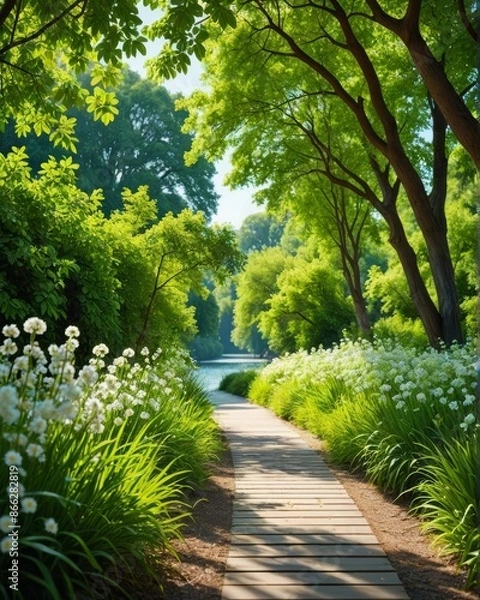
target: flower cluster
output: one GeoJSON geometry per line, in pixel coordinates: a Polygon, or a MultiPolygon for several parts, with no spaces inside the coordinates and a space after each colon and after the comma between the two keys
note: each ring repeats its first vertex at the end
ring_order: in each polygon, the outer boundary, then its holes
{"type": "Polygon", "coordinates": [[[474,409],[477,386],[477,376],[475,368],[475,349],[472,343],[438,351],[430,348],[424,351],[403,346],[394,342],[377,340],[372,343],[366,340],[355,341],[343,340],[339,345],[327,350],[313,350],[309,353],[303,351],[275,360],[262,371],[262,375],[271,385],[294,379],[307,387],[320,383],[330,376],[344,382],[348,388],[370,394],[377,394],[382,402],[393,402],[398,411],[418,409],[419,405],[427,404],[435,413],[434,417],[441,421],[447,413],[449,418],[455,420],[463,431],[470,431],[477,424],[474,409]]]}
{"type": "MultiPolygon", "coordinates": [[[[37,515],[46,489],[29,489],[29,473],[38,473],[38,464],[47,463],[55,431],[75,444],[81,433],[102,434],[107,427],[112,434],[127,420],[137,418],[145,423],[158,413],[162,399],[180,391],[183,384],[179,375],[187,366],[187,355],[180,350],[172,349],[166,357],[160,349],[152,354],[146,349],[141,351],[141,362],[134,362],[135,352],[129,348],[107,366],[106,361],[110,349],[104,344],[95,345],[89,363],[80,367],[75,366],[75,352],[79,345],[78,338],[81,334],[76,326],[69,326],[65,331],[66,339],[62,345],[51,344],[44,352],[37,340],[46,330],[46,323],[37,317],[25,320],[23,330],[31,337],[21,353],[19,346],[20,329],[14,324],[2,328],[3,342],[0,346],[0,423],[1,429],[0,450],[3,463],[8,466],[16,466],[21,480],[19,485],[20,509],[23,515],[37,515]]],[[[44,533],[55,535],[59,532],[59,522],[49,515],[41,519],[44,533]]],[[[5,534],[11,531],[10,517],[0,515],[0,531],[5,534]]],[[[5,536],[0,542],[0,552],[10,552],[11,537],[5,536]]],[[[68,473],[64,473],[64,480],[68,480],[68,473]]],[[[48,484],[48,471],[44,481],[48,484]]]]}

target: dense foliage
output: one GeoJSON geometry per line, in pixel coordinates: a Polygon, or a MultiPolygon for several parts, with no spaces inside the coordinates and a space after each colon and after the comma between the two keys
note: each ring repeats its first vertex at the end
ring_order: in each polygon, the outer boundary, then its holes
{"type": "Polygon", "coordinates": [[[225,376],[221,381],[219,385],[219,389],[228,393],[244,397],[248,397],[250,388],[253,382],[256,378],[259,372],[258,368],[257,369],[247,370],[231,373],[225,376]]]}
{"type": "Polygon", "coordinates": [[[136,192],[123,191],[124,210],[114,212],[108,220],[101,211],[101,192],[89,195],[78,189],[75,178],[76,166],[70,158],[57,161],[53,158],[42,164],[38,177],[32,175],[24,149],[20,148],[0,158],[0,226],[1,267],[0,272],[0,324],[4,325],[13,319],[24,319],[30,314],[37,314],[49,322],[52,340],[70,323],[74,323],[85,332],[85,350],[102,341],[119,351],[125,346],[156,345],[178,336],[191,337],[195,331],[194,310],[188,307],[189,290],[202,291],[204,271],[209,270],[221,279],[239,263],[233,231],[226,227],[208,227],[204,215],[186,210],[177,216],[169,214],[157,222],[155,205],[143,187],[136,192]]]}
{"type": "Polygon", "coordinates": [[[187,112],[175,109],[175,98],[163,87],[142,78],[131,70],[123,69],[121,82],[113,90],[116,96],[118,113],[113,121],[106,126],[100,120],[95,120],[86,107],[69,109],[67,115],[76,121],[75,132],[75,153],[70,149],[58,148],[44,135],[38,136],[33,132],[24,137],[16,136],[12,120],[0,137],[0,149],[5,155],[15,146],[25,145],[32,170],[36,174],[50,155],[60,159],[70,155],[77,165],[78,187],[89,194],[102,188],[104,198],[102,209],[107,215],[122,208],[122,192],[125,187],[135,191],[140,186],[148,185],[150,197],[155,200],[158,216],[163,216],[169,212],[179,213],[183,209],[202,210],[208,219],[215,212],[217,201],[212,179],[216,168],[204,159],[189,167],[185,166],[184,155],[191,145],[192,136],[181,131],[187,112]]]}

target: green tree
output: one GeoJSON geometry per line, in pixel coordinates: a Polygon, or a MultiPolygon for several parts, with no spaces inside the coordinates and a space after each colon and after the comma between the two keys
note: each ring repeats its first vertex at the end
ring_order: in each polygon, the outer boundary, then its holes
{"type": "MultiPolygon", "coordinates": [[[[461,0],[443,5],[440,11],[430,0],[409,0],[401,7],[393,0],[380,4],[379,0],[366,0],[360,9],[340,0],[329,0],[323,3],[305,2],[296,5],[284,0],[266,3],[255,0],[228,2],[224,0],[197,0],[185,5],[167,2],[161,17],[150,29],[150,35],[162,35],[167,41],[158,57],[150,62],[152,73],[166,78],[187,69],[192,55],[201,60],[205,55],[205,43],[211,34],[209,21],[215,23],[220,30],[234,28],[243,21],[249,22],[253,33],[267,34],[258,45],[259,50],[269,50],[272,38],[278,37],[285,41],[284,56],[303,62],[316,72],[334,92],[340,94],[348,108],[354,112],[364,128],[367,137],[375,133],[363,96],[357,98],[349,95],[343,81],[322,61],[328,59],[328,55],[351,54],[360,69],[360,78],[365,83],[386,134],[395,134],[390,116],[379,94],[378,80],[369,55],[376,48],[386,56],[387,62],[391,60],[390,48],[384,45],[386,32],[390,35],[395,48],[402,43],[429,92],[458,139],[479,167],[480,163],[480,125],[474,114],[475,88],[478,78],[475,74],[475,61],[479,42],[480,14],[477,2],[461,0]],[[322,43],[326,51],[322,58],[322,43]]],[[[389,144],[396,141],[395,137],[385,140],[389,144]]]]}
{"type": "MultiPolygon", "coordinates": [[[[118,113],[113,122],[106,126],[100,121],[95,121],[86,108],[69,110],[68,116],[76,119],[77,152],[73,156],[78,166],[78,186],[89,194],[101,187],[105,198],[103,207],[106,214],[122,207],[121,193],[124,188],[135,189],[142,185],[148,185],[150,196],[155,199],[160,217],[170,211],[177,213],[186,208],[203,211],[209,219],[215,211],[218,199],[212,180],[216,168],[201,157],[195,165],[187,167],[183,156],[191,145],[192,137],[181,131],[186,112],[175,110],[175,99],[165,88],[143,79],[128,69],[123,71],[123,82],[115,89],[118,113]]],[[[64,149],[56,149],[46,136],[38,137],[32,133],[26,137],[24,144],[27,148],[32,169],[35,173],[50,154],[60,159],[65,153],[64,149]]],[[[0,150],[4,153],[20,143],[12,122],[0,139],[0,150]]]]}
{"type": "MultiPolygon", "coordinates": [[[[476,200],[478,185],[476,173],[471,164],[466,158],[464,149],[458,145],[452,153],[448,190],[446,213],[449,224],[448,235],[462,315],[468,333],[475,336],[477,332],[476,315],[477,291],[477,262],[476,231],[478,224],[478,216],[476,212],[476,200]]],[[[384,254],[389,261],[381,267],[375,266],[370,270],[367,285],[367,296],[372,301],[381,300],[383,319],[392,320],[395,316],[394,325],[398,323],[399,317],[413,322],[417,317],[414,305],[410,296],[406,279],[396,256],[388,251],[384,254]]],[[[423,277],[432,292],[433,284],[428,268],[425,245],[410,212],[404,207],[402,216],[407,228],[409,237],[419,258],[423,277]]]]}
{"type": "Polygon", "coordinates": [[[235,329],[232,336],[235,343],[257,353],[258,334],[265,340],[269,349],[277,353],[292,352],[301,348],[308,349],[322,345],[329,346],[341,338],[343,329],[351,327],[353,315],[351,303],[346,297],[345,285],[331,261],[320,259],[316,251],[317,240],[312,238],[301,247],[296,255],[289,255],[280,247],[269,248],[250,254],[243,272],[239,275],[237,289],[238,298],[235,303],[234,314],[235,329]]]}
{"type": "Polygon", "coordinates": [[[289,258],[279,246],[255,252],[249,255],[243,271],[238,275],[237,290],[237,298],[234,308],[234,327],[232,338],[234,344],[240,348],[245,348],[256,354],[263,354],[267,347],[267,341],[263,336],[259,336],[259,325],[262,313],[268,309],[269,300],[278,290],[277,279],[284,269],[289,258]]]}
{"type": "Polygon", "coordinates": [[[235,280],[235,276],[226,280],[224,284],[215,286],[214,294],[219,308],[219,335],[224,353],[238,353],[241,348],[237,347],[232,340],[232,333],[234,328],[233,315],[235,301],[237,298],[235,280]]]}
{"type": "Polygon", "coordinates": [[[208,294],[204,297],[197,294],[190,294],[189,301],[189,305],[194,307],[195,311],[195,319],[197,331],[195,337],[189,342],[189,348],[192,356],[197,360],[208,360],[217,358],[221,356],[223,352],[223,347],[219,339],[220,315],[220,310],[213,292],[209,290],[208,294]]]}
{"type": "Polygon", "coordinates": [[[53,158],[43,164],[38,177],[32,176],[24,149],[16,149],[6,156],[0,155],[0,194],[4,200],[0,205],[0,311],[2,324],[34,315],[47,319],[52,340],[61,338],[68,323],[78,325],[86,339],[82,345],[87,353],[92,345],[103,341],[116,350],[137,344],[153,346],[173,338],[186,340],[196,332],[194,308],[188,306],[189,292],[205,293],[203,279],[208,271],[221,280],[236,270],[242,260],[232,228],[215,226],[209,227],[203,214],[186,210],[176,217],[170,213],[159,222],[156,218],[156,207],[145,188],[123,192],[124,208],[106,219],[100,209],[102,197],[99,193],[88,195],[76,187],[75,176],[76,166],[69,157],[58,162],[53,158]]]}
{"type": "Polygon", "coordinates": [[[108,124],[118,113],[114,96],[107,88],[118,81],[120,74],[119,66],[122,57],[146,52],[145,43],[146,39],[140,32],[142,25],[136,0],[127,0],[121,3],[111,0],[62,0],[56,1],[30,0],[24,3],[17,0],[5,0],[0,9],[0,79],[3,93],[10,100],[1,104],[0,120],[3,124],[14,118],[18,132],[23,135],[33,130],[36,134],[47,133],[55,144],[73,148],[75,143],[74,121],[65,115],[65,109],[75,104],[86,105],[95,118],[108,124]],[[93,92],[80,86],[77,76],[91,68],[91,82],[94,87],[93,92]]]}
{"type": "Polygon", "coordinates": [[[259,331],[268,339],[270,348],[279,353],[294,352],[300,349],[309,349],[320,346],[328,347],[341,339],[343,330],[351,327],[353,316],[351,303],[346,299],[345,286],[339,273],[332,269],[331,265],[318,258],[297,256],[293,262],[277,278],[278,292],[270,298],[268,310],[260,315],[259,331]]]}
{"type": "Polygon", "coordinates": [[[266,213],[256,213],[246,217],[242,223],[238,232],[238,241],[241,251],[245,253],[261,250],[268,247],[273,247],[279,244],[284,230],[284,224],[278,218],[266,213]]]}
{"type": "MultiPolygon", "coordinates": [[[[142,322],[136,342],[137,347],[146,343],[149,331],[157,329],[151,325],[156,304],[167,301],[175,290],[187,294],[191,291],[202,293],[205,289],[203,281],[205,273],[209,273],[220,282],[239,268],[243,257],[237,248],[235,233],[231,227],[215,225],[209,227],[202,213],[194,213],[186,209],[176,216],[170,213],[146,231],[144,235],[144,258],[150,266],[153,278],[148,288],[146,305],[141,307],[142,322]]],[[[173,318],[175,311],[170,311],[165,327],[175,321],[179,330],[178,322],[182,320],[180,313],[173,318]]]]}
{"type": "MultiPolygon", "coordinates": [[[[445,206],[447,171],[447,153],[446,122],[436,103],[426,97],[422,81],[409,66],[409,57],[398,45],[393,35],[361,15],[346,14],[340,2],[315,7],[326,35],[318,35],[317,21],[311,18],[312,5],[293,6],[280,2],[283,10],[276,13],[269,5],[248,1],[236,14],[245,18],[234,34],[222,36],[225,42],[212,45],[210,60],[220,66],[212,75],[215,93],[228,95],[230,86],[243,88],[242,101],[237,102],[235,112],[224,110],[234,146],[243,135],[240,115],[249,101],[252,114],[256,112],[258,121],[272,110],[269,93],[258,96],[257,90],[270,78],[272,82],[268,90],[277,89],[284,93],[274,106],[292,114],[291,107],[297,99],[307,97],[312,108],[312,100],[344,114],[343,121],[349,125],[367,166],[377,181],[372,184],[371,177],[354,169],[338,153],[339,144],[312,129],[319,124],[314,111],[305,109],[295,115],[296,126],[304,127],[306,135],[316,134],[312,138],[323,157],[323,173],[368,200],[387,222],[390,229],[390,242],[394,245],[408,280],[410,292],[432,344],[440,338],[448,342],[462,339],[461,319],[452,262],[446,232],[445,206]],[[432,296],[422,278],[416,256],[409,242],[398,212],[397,202],[400,185],[404,189],[424,238],[435,290],[432,296]],[[243,74],[240,82],[222,77],[222,61],[243,74]],[[420,134],[430,122],[433,136],[430,144],[420,134]],[[252,76],[261,67],[262,77],[252,76]],[[402,75],[392,78],[392,70],[402,75]]],[[[254,164],[260,151],[248,153],[244,143],[237,165],[254,164]]],[[[229,143],[221,124],[213,127],[213,134],[222,131],[224,141],[219,140],[219,146],[229,143]]],[[[454,77],[469,79],[472,70],[464,67],[454,77]]],[[[278,160],[270,165],[270,173],[279,173],[278,160]]],[[[334,135],[341,135],[341,121],[336,121],[334,135]]],[[[268,143],[256,145],[263,150],[271,145],[273,132],[268,143]]],[[[448,53],[452,66],[459,57],[448,53]]],[[[263,125],[257,131],[257,138],[262,135],[263,125]]],[[[434,26],[435,17],[430,17],[429,25],[434,26]]]]}

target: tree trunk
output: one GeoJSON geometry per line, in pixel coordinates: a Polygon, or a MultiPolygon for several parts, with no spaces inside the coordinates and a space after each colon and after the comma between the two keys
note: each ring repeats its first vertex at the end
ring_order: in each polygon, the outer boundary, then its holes
{"type": "Polygon", "coordinates": [[[416,255],[409,243],[402,224],[395,207],[390,209],[382,213],[389,226],[390,236],[389,241],[396,252],[402,265],[406,277],[413,302],[426,332],[430,345],[438,348],[439,340],[443,339],[442,319],[428,292],[418,267],[416,255]]]}
{"type": "Polygon", "coordinates": [[[441,323],[440,338],[448,345],[454,342],[463,343],[460,312],[453,267],[447,239],[447,229],[443,210],[439,212],[439,219],[432,207],[424,186],[418,174],[402,150],[392,156],[392,164],[403,185],[416,219],[425,241],[429,258],[429,262],[437,294],[441,323]]]}
{"type": "Polygon", "coordinates": [[[341,252],[342,268],[345,279],[353,301],[357,323],[363,336],[368,338],[371,333],[371,328],[370,319],[367,311],[365,299],[363,295],[361,281],[360,270],[357,262],[350,260],[347,264],[347,259],[342,248],[341,252]]]}
{"type": "Polygon", "coordinates": [[[415,65],[432,97],[440,109],[455,136],[471,156],[476,165],[480,170],[480,124],[471,113],[461,97],[456,91],[446,75],[443,66],[433,55],[419,31],[412,31],[405,27],[402,31],[401,37],[407,48],[415,65]]]}

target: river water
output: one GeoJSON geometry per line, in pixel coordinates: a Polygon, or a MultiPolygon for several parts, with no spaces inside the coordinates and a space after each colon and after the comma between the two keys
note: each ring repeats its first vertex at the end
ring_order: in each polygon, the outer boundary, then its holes
{"type": "Polygon", "coordinates": [[[255,358],[250,355],[224,355],[223,358],[210,361],[203,361],[199,363],[198,377],[205,388],[209,391],[218,389],[220,383],[224,376],[230,373],[235,372],[259,368],[263,365],[267,364],[268,360],[255,358]]]}

